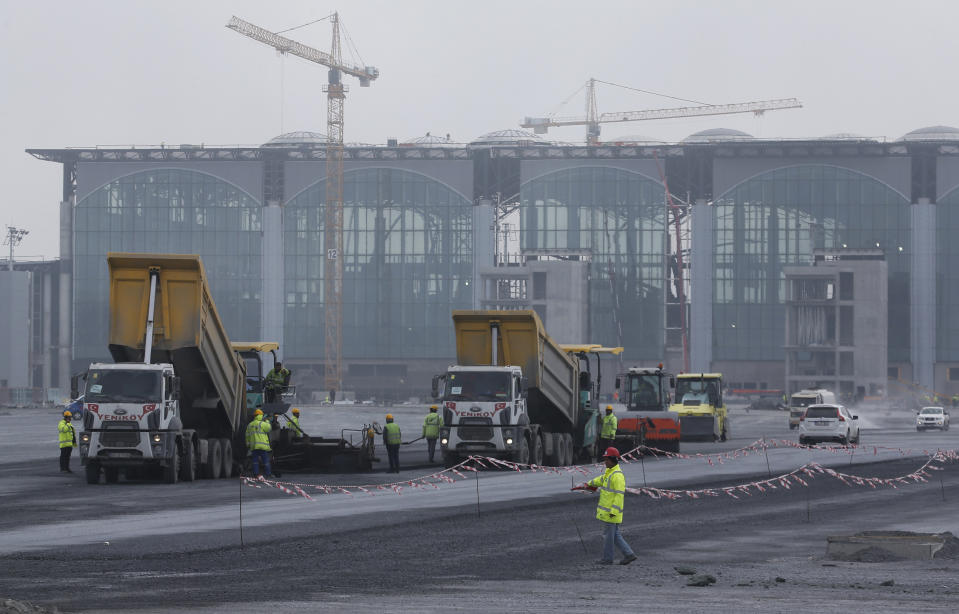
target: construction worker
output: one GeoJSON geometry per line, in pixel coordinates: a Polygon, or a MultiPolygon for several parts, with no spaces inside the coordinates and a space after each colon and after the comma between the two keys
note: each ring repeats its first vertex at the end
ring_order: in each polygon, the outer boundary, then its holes
{"type": "Polygon", "coordinates": [[[383,429],[383,440],[388,453],[389,465],[389,472],[394,473],[399,473],[400,469],[399,458],[399,449],[402,442],[402,437],[400,428],[394,421],[392,413],[385,416],[386,423],[383,429]]]}
{"type": "Polygon", "coordinates": [[[602,422],[599,445],[599,449],[602,450],[614,445],[617,430],[618,422],[611,405],[607,405],[605,411],[605,415],[602,422]]]}
{"type": "Polygon", "coordinates": [[[429,412],[425,418],[422,430],[422,436],[426,439],[428,447],[428,460],[432,463],[434,459],[436,444],[439,434],[439,430],[442,423],[442,419],[438,413],[438,405],[431,405],[429,412]]]}
{"type": "Polygon", "coordinates": [[[72,413],[68,410],[63,412],[61,421],[58,424],[58,433],[60,453],[60,462],[60,472],[73,473],[69,467],[70,457],[76,442],[75,430],[71,423],[72,413]]]}
{"type": "Polygon", "coordinates": [[[604,523],[604,541],[603,556],[597,563],[605,565],[612,565],[616,547],[623,555],[620,565],[627,565],[636,560],[636,556],[619,531],[623,518],[623,513],[626,485],[625,478],[618,464],[620,453],[615,447],[609,447],[605,452],[603,459],[606,468],[604,474],[591,480],[584,485],[576,486],[573,490],[601,491],[597,507],[596,518],[604,523]]]}
{"type": "Polygon", "coordinates": [[[293,416],[288,419],[288,429],[290,430],[292,438],[302,438],[304,434],[300,427],[299,421],[300,411],[298,408],[293,408],[291,412],[293,416]]]}
{"type": "Polygon", "coordinates": [[[279,401],[282,393],[288,385],[291,374],[289,370],[283,367],[281,361],[276,361],[274,368],[270,370],[266,376],[265,380],[266,402],[270,403],[279,401]]]}
{"type": "Polygon", "coordinates": [[[267,476],[272,476],[270,461],[270,454],[271,448],[269,438],[269,434],[272,428],[269,422],[263,419],[264,414],[260,408],[255,410],[253,419],[249,424],[246,430],[246,444],[252,455],[253,474],[259,477],[263,477],[259,470],[261,461],[267,476]]]}
{"type": "Polygon", "coordinates": [[[951,398],[951,403],[952,407],[959,407],[959,394],[954,394],[951,398]]]}

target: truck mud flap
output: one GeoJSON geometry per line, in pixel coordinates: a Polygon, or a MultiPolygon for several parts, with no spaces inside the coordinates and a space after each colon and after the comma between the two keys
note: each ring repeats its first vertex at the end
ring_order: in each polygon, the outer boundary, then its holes
{"type": "Polygon", "coordinates": [[[712,441],[716,434],[714,426],[716,419],[712,416],[684,416],[680,418],[680,432],[682,441],[701,441],[703,440],[712,441]]]}

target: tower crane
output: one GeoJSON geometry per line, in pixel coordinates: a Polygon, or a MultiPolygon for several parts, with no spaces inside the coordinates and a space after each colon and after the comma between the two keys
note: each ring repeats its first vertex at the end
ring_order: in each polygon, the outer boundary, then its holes
{"type": "Polygon", "coordinates": [[[747,113],[751,112],[761,116],[765,111],[795,108],[801,108],[802,104],[795,98],[778,99],[718,105],[703,105],[673,108],[634,111],[598,113],[595,92],[596,79],[590,78],[586,85],[586,115],[573,117],[525,117],[520,127],[534,130],[535,134],[545,134],[550,127],[581,125],[587,126],[587,144],[597,146],[600,133],[600,124],[607,123],[690,117],[747,113]]]}
{"type": "Polygon", "coordinates": [[[367,87],[380,75],[376,67],[351,65],[342,62],[339,14],[335,12],[330,16],[332,27],[331,51],[327,53],[290,39],[234,16],[229,20],[226,27],[252,39],[273,47],[281,53],[288,53],[329,68],[327,84],[322,87],[328,98],[327,121],[326,182],[324,229],[324,243],[327,253],[324,265],[325,348],[325,387],[331,391],[340,389],[342,378],[342,360],[343,216],[343,145],[345,92],[349,89],[340,81],[343,74],[358,78],[361,87],[367,87]]]}
{"type": "MultiPolygon", "coordinates": [[[[698,104],[694,106],[636,111],[599,113],[597,108],[595,86],[598,80],[591,77],[585,85],[586,91],[586,115],[574,117],[526,117],[521,124],[522,128],[533,129],[536,134],[545,134],[550,127],[585,125],[587,130],[586,139],[588,145],[594,146],[599,144],[600,124],[607,123],[745,113],[751,112],[760,116],[766,111],[802,107],[799,99],[791,98],[718,105],[698,104]]],[[[685,286],[681,233],[682,219],[687,212],[675,203],[669,189],[667,179],[657,156],[656,160],[666,194],[667,213],[672,214],[675,235],[674,242],[677,260],[676,283],[679,306],[684,372],[689,370],[689,348],[686,306],[688,296],[685,286]]],[[[610,268],[611,277],[615,274],[610,268]]]]}

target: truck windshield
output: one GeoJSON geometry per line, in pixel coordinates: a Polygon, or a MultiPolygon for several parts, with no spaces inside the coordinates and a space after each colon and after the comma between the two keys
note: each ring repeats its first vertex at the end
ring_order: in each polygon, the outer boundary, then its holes
{"type": "Polygon", "coordinates": [[[159,372],[135,370],[93,370],[88,373],[85,397],[86,403],[137,402],[161,402],[161,381],[159,372]]]}
{"type": "Polygon", "coordinates": [[[816,403],[817,401],[816,396],[802,396],[794,395],[791,399],[791,405],[795,407],[807,407],[816,403]]]}
{"type": "Polygon", "coordinates": [[[444,400],[459,401],[489,401],[508,400],[510,396],[510,375],[502,372],[478,372],[462,372],[448,373],[444,400]]]}
{"type": "Polygon", "coordinates": [[[660,405],[660,377],[656,375],[646,374],[632,374],[628,376],[629,385],[627,405],[630,410],[660,405]]]}

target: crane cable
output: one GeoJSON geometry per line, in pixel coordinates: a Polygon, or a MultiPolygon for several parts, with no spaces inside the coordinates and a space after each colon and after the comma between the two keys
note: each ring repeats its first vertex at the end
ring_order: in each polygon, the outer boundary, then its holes
{"type": "Polygon", "coordinates": [[[596,82],[633,91],[662,97],[684,102],[692,103],[707,106],[714,106],[709,103],[678,97],[633,87],[607,82],[599,79],[595,79],[596,82]]]}

